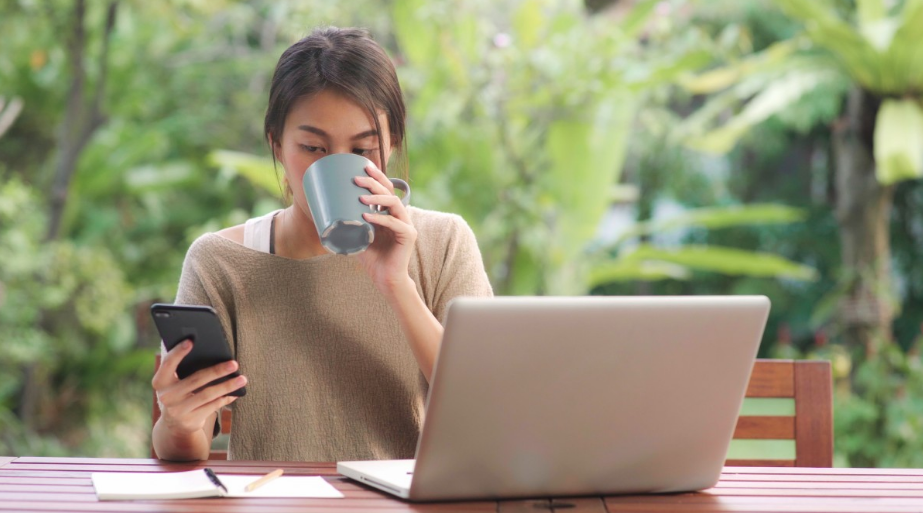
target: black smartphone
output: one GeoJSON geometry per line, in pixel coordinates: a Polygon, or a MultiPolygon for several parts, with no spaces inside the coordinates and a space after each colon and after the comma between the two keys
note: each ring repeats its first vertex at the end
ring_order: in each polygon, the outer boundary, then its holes
{"type": "MultiPolygon", "coordinates": [[[[154,322],[168,351],[186,339],[193,339],[193,349],[180,363],[177,368],[177,375],[181,380],[199,370],[234,359],[219,319],[214,310],[210,306],[166,304],[152,304],[151,311],[154,322]]],[[[206,386],[213,386],[238,376],[240,372],[236,372],[211,382],[206,386]]],[[[245,386],[228,394],[235,396],[244,396],[246,393],[245,386]]]]}

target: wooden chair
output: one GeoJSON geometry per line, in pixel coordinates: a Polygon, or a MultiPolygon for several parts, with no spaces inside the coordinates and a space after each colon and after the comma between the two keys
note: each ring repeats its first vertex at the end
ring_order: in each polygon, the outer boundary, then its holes
{"type": "MultiPolygon", "coordinates": [[[[221,435],[227,435],[230,433],[232,418],[232,412],[226,408],[221,411],[221,435]]],[[[227,460],[227,450],[213,448],[209,454],[209,460],[227,460]]],[[[160,417],[161,413],[157,400],[155,392],[153,395],[152,418],[152,427],[160,417]]],[[[161,354],[158,353],[155,357],[155,373],[159,368],[161,361],[161,354]]],[[[152,445],[150,453],[152,458],[157,457],[152,445]]]]}
{"type": "Polygon", "coordinates": [[[726,464],[730,466],[765,466],[832,467],[833,459],[832,383],[831,366],[830,361],[787,360],[756,360],[753,370],[726,464]],[[760,444],[764,444],[763,451],[756,450],[760,444]],[[789,449],[793,441],[795,450],[789,449]]]}

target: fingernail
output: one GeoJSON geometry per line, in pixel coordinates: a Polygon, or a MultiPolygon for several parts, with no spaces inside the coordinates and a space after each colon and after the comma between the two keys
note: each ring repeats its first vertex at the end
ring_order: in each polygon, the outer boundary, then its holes
{"type": "Polygon", "coordinates": [[[234,360],[230,361],[225,364],[225,368],[228,370],[234,370],[237,366],[237,364],[234,360]]]}
{"type": "Polygon", "coordinates": [[[247,379],[245,376],[241,375],[235,380],[241,385],[246,385],[247,381],[247,379]]]}
{"type": "Polygon", "coordinates": [[[187,339],[183,342],[182,347],[184,349],[188,349],[192,347],[192,341],[187,339]]]}

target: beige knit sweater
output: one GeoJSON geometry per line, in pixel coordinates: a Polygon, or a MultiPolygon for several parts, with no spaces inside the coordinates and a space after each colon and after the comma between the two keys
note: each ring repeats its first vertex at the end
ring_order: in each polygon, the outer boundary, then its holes
{"type": "MultiPolygon", "coordinates": [[[[204,234],[193,243],[185,257],[176,303],[211,305],[218,313],[242,373],[248,377],[247,395],[234,402],[229,459],[321,461],[412,458],[424,415],[426,383],[392,310],[354,258],[329,254],[305,260],[294,260],[249,249],[215,234],[204,234]]],[[[442,323],[449,300],[459,296],[490,296],[492,292],[473,233],[460,216],[410,208],[411,219],[419,234],[408,271],[426,305],[442,323]]]]}

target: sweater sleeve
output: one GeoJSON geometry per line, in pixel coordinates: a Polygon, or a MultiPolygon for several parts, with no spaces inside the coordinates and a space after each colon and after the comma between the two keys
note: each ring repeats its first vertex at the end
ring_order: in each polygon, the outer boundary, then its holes
{"type": "Polygon", "coordinates": [[[232,314],[234,310],[233,297],[229,292],[229,286],[226,280],[228,272],[226,263],[222,264],[213,256],[216,252],[214,237],[221,237],[213,234],[206,234],[194,241],[187,252],[184,261],[175,301],[177,304],[210,306],[214,309],[221,323],[232,353],[236,359],[237,347],[234,326],[234,318],[232,314]]]}
{"type": "Polygon", "coordinates": [[[450,215],[451,223],[447,230],[447,237],[442,265],[436,284],[433,305],[433,314],[444,325],[446,311],[451,300],[457,297],[493,297],[492,288],[485,270],[481,254],[474,233],[464,219],[456,215],[450,215]]]}
{"type": "Polygon", "coordinates": [[[195,253],[190,249],[184,260],[182,271],[180,277],[175,303],[187,305],[205,305],[212,306],[212,302],[209,297],[198,271],[195,253]]]}
{"type": "MultiPolygon", "coordinates": [[[[214,307],[222,323],[226,337],[230,341],[227,325],[227,311],[220,302],[216,303],[210,296],[200,272],[205,264],[201,260],[203,248],[201,239],[194,242],[190,247],[184,259],[175,301],[176,304],[191,305],[204,305],[214,307]]],[[[213,428],[213,436],[217,436],[221,431],[219,413],[213,428]]],[[[161,346],[162,359],[166,356],[166,349],[162,341],[161,346]]],[[[231,351],[235,350],[236,344],[231,343],[231,351]]]]}
{"type": "MultiPolygon", "coordinates": [[[[211,305],[204,287],[192,262],[189,251],[185,257],[181,273],[176,297],[174,301],[175,304],[192,305],[211,305]]],[[[161,354],[162,358],[166,357],[167,350],[162,340],[161,342],[161,354]]]]}

